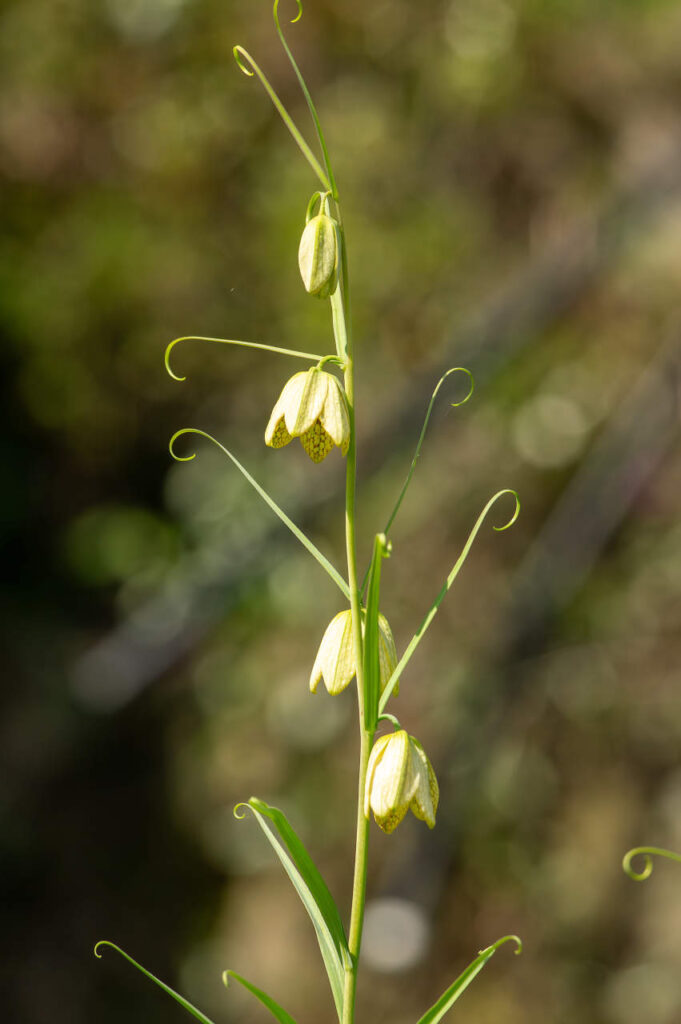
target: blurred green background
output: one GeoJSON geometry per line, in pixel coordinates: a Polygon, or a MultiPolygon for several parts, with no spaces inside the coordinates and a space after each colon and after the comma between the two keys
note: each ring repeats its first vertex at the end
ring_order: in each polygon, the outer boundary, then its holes
{"type": "MultiPolygon", "coordinates": [[[[469,365],[478,384],[470,404],[451,409],[464,384],[454,375],[442,391],[412,486],[393,531],[394,557],[385,565],[383,607],[402,650],[440,586],[486,499],[501,486],[519,489],[523,514],[508,534],[486,529],[405,676],[394,711],[425,745],[441,781],[441,813],[434,833],[409,820],[390,838],[373,829],[360,1019],[413,1023],[480,948],[512,930],[526,941],[522,959],[501,951],[456,1007],[456,1019],[484,1024],[673,1024],[681,1019],[681,870],[665,863],[640,887],[623,876],[619,861],[630,844],[655,843],[681,850],[681,635],[681,556],[679,427],[681,238],[681,5],[673,0],[307,0],[304,19],[287,32],[319,105],[339,181],[347,222],[357,344],[361,556],[365,559],[405,476],[431,389],[448,365],[469,365]]],[[[339,566],[343,564],[343,464],[337,451],[315,468],[297,445],[274,453],[261,436],[279,388],[300,363],[196,342],[175,349],[176,384],[163,371],[164,344],[190,332],[324,351],[330,347],[327,306],[304,296],[295,255],[313,179],[260,87],[237,71],[230,48],[240,42],[254,55],[309,138],[307,111],[274,33],[268,0],[7,0],[0,15],[0,94],[2,409],[2,715],[0,723],[0,832],[3,1016],[18,1024],[186,1020],[186,1014],[112,953],[93,960],[96,939],[115,940],[221,1022],[262,1022],[266,1013],[242,990],[223,991],[219,973],[229,966],[268,990],[301,1022],[334,1018],[311,926],[254,822],[234,822],[231,806],[253,793],[282,807],[305,839],[345,913],[349,900],[356,750],[354,696],[308,695],[307,676],[324,628],[339,606],[333,587],[217,450],[201,443],[194,463],[172,464],[166,441],[182,425],[206,428],[226,443],[339,566]]]]}

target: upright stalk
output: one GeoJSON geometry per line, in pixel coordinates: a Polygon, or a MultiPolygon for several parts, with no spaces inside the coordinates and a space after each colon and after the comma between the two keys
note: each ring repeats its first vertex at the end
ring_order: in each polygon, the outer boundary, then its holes
{"type": "Polygon", "coordinates": [[[347,564],[352,621],[353,647],[355,656],[360,742],[357,807],[356,841],[351,912],[348,945],[352,963],[346,967],[343,1008],[343,1024],[353,1024],[358,965],[363,925],[367,871],[369,823],[364,814],[364,795],[368,763],[373,736],[366,728],[364,712],[364,669],[360,590],[358,585],[355,530],[356,472],[356,431],[354,385],[354,367],[351,329],[347,254],[340,207],[337,201],[341,256],[341,286],[343,290],[343,300],[340,312],[346,352],[344,380],[350,419],[350,442],[347,455],[345,517],[347,564]]]}

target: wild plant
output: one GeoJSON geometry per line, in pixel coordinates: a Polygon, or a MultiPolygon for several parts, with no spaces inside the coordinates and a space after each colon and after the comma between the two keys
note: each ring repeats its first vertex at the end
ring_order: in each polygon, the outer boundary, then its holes
{"type": "MultiPolygon", "coordinates": [[[[290,879],[314,926],[339,1024],[353,1024],[364,918],[371,815],[383,832],[392,833],[409,811],[433,829],[440,795],[435,771],[421,743],[388,708],[413,656],[465,562],[478,533],[495,504],[508,495],[513,500],[513,515],[496,530],[508,529],[519,515],[517,492],[505,487],[492,496],[479,514],[456,561],[419,626],[399,658],[390,625],[381,611],[381,566],[391,552],[390,532],[414,473],[436,398],[445,380],[453,373],[463,374],[468,383],[467,395],[454,406],[467,402],[473,391],[473,377],[465,367],[450,367],[435,385],[406,479],[382,530],[374,535],[372,559],[362,574],[358,569],[356,531],[357,439],[355,425],[355,362],[348,255],[341,199],[320,119],[309,90],[283,32],[279,16],[279,0],[274,0],[273,14],[276,31],[307,103],[322,156],[318,159],[255,59],[241,45],[234,46],[234,57],[243,74],[259,79],[316,180],[317,188],[307,202],[297,257],[304,290],[313,300],[328,301],[333,348],[318,354],[258,342],[191,336],[174,339],[166,350],[165,365],[172,378],[183,381],[171,368],[170,355],[179,342],[204,341],[248,347],[309,364],[285,382],[264,431],[265,444],[276,450],[298,440],[314,465],[330,456],[345,460],[345,505],[346,575],[337,569],[225,445],[200,428],[179,429],[170,440],[170,453],[179,462],[195,459],[195,452],[179,455],[176,443],[187,435],[198,435],[218,447],[333,581],[343,605],[325,629],[310,675],[309,686],[313,694],[322,680],[330,696],[342,693],[354,678],[356,684],[359,744],[354,872],[348,927],[314,861],[282,811],[254,797],[235,807],[236,818],[253,815],[290,879]]],[[[482,950],[421,1017],[418,1024],[438,1024],[501,945],[511,940],[521,952],[519,938],[506,934],[482,950]]],[[[281,1024],[294,1024],[292,1016],[269,995],[234,970],[225,970],[223,981],[235,980],[261,1002],[281,1024]]],[[[98,957],[103,946],[114,948],[204,1024],[213,1024],[202,1012],[112,943],[104,940],[94,948],[98,957]]],[[[303,16],[300,0],[292,24],[303,16]]]]}

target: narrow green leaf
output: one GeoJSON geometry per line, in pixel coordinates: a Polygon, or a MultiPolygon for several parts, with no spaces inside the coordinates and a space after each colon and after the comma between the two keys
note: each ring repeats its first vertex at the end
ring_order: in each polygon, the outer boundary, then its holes
{"type": "Polygon", "coordinates": [[[316,353],[308,353],[270,345],[269,344],[232,339],[227,339],[205,336],[183,336],[173,340],[168,344],[165,354],[165,366],[168,373],[172,378],[178,381],[185,381],[186,377],[175,374],[170,365],[170,353],[177,344],[184,341],[208,341],[222,344],[233,345],[257,349],[311,361],[314,362],[324,358],[316,353]]]}
{"type": "Polygon", "coordinates": [[[339,1019],[342,1019],[344,973],[345,965],[351,963],[342,922],[333,898],[322,877],[301,841],[281,811],[252,796],[248,802],[238,805],[234,812],[237,817],[244,817],[239,812],[241,808],[251,810],[290,878],[314,926],[331,987],[339,1019]]]}
{"type": "Polygon", "coordinates": [[[510,527],[517,519],[520,509],[520,503],[517,493],[511,489],[503,489],[496,493],[487,503],[471,531],[460,556],[452,569],[443,586],[392,674],[382,694],[379,704],[379,713],[383,711],[405,667],[425,634],[446,594],[451,587],[466,560],[476,537],[488,513],[497,500],[507,494],[513,495],[515,502],[515,508],[512,517],[503,525],[499,527],[493,527],[495,531],[500,532],[510,527]]]}
{"type": "Polygon", "coordinates": [[[233,978],[254,995],[273,1015],[282,1024],[296,1024],[294,1018],[266,993],[251,983],[233,970],[227,970],[223,972],[222,979],[225,987],[228,987],[229,978],[233,978]]]}
{"type": "MultiPolygon", "coordinates": [[[[326,170],[330,184],[330,189],[334,199],[338,199],[337,189],[325,139],[318,114],[305,80],[283,34],[278,15],[279,0],[274,0],[273,7],[273,15],[276,29],[283,47],[293,69],[307,103],[323,153],[326,170]]],[[[298,21],[302,16],[302,0],[296,0],[298,9],[296,16],[292,20],[292,24],[298,21]]]]}
{"type": "Polygon", "coordinates": [[[94,953],[97,958],[101,958],[100,947],[105,946],[112,948],[131,963],[132,965],[149,978],[193,1016],[203,1024],[214,1024],[211,1020],[197,1008],[182,996],[163,982],[140,964],[119,947],[113,943],[103,939],[94,946],[94,953]]]}
{"type": "Polygon", "coordinates": [[[309,886],[339,949],[347,948],[347,942],[341,917],[332,895],[322,876],[301,840],[282,811],[253,796],[248,803],[251,808],[266,816],[271,820],[309,886]]]}
{"type": "Polygon", "coordinates": [[[210,434],[198,428],[184,428],[175,432],[169,443],[170,454],[177,461],[192,461],[195,457],[195,453],[187,456],[179,456],[175,454],[173,447],[177,439],[184,434],[196,434],[207,439],[217,446],[233,463],[271,509],[305,547],[328,574],[344,595],[349,601],[349,590],[348,585],[336,569],[303,532],[283,511],[265,490],[251,475],[229,450],[210,434]]]}
{"type": "Polygon", "coordinates": [[[492,945],[483,950],[479,954],[437,1001],[419,1020],[417,1024],[438,1024],[438,1023],[495,953],[500,946],[509,941],[513,941],[517,944],[516,955],[522,951],[522,942],[517,936],[509,935],[500,939],[492,945]]]}
{"type": "Polygon", "coordinates": [[[383,558],[389,555],[390,547],[384,534],[376,534],[369,576],[367,604],[364,638],[364,684],[365,728],[372,733],[376,728],[380,687],[379,638],[379,613],[381,566],[383,558]]]}
{"type": "MultiPolygon", "coordinates": [[[[463,367],[452,367],[445,372],[435,386],[428,405],[424,421],[413,458],[405,481],[387,521],[383,531],[387,537],[411,482],[422,447],[435,401],[440,390],[445,381],[451,374],[459,372],[467,375],[469,379],[469,389],[465,397],[456,402],[450,403],[453,408],[459,407],[467,402],[473,394],[474,386],[473,376],[469,370],[463,367]]],[[[369,568],[367,568],[360,593],[364,593],[368,581],[369,568]]]]}
{"type": "Polygon", "coordinates": [[[329,179],[281,101],[263,72],[251,55],[242,46],[238,45],[232,48],[236,62],[243,73],[250,77],[256,74],[282,119],[308,163],[327,191],[331,190],[329,179]]]}
{"type": "Polygon", "coordinates": [[[470,382],[469,390],[464,398],[457,402],[451,403],[452,407],[457,407],[466,403],[473,394],[474,386],[473,376],[469,370],[463,367],[454,367],[447,370],[439,380],[432,394],[427,410],[423,425],[407,477],[384,529],[384,534],[388,534],[401,505],[410,484],[423,443],[434,404],[439,391],[446,379],[452,374],[458,372],[466,374],[470,382]]]}

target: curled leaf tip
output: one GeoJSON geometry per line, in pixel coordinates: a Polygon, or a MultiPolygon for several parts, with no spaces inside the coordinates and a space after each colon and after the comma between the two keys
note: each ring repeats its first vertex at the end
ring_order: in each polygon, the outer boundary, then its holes
{"type": "Polygon", "coordinates": [[[238,820],[243,820],[246,816],[246,811],[250,809],[250,803],[243,801],[236,804],[233,810],[234,817],[238,820]]]}
{"type": "Polygon", "coordinates": [[[175,380],[180,382],[186,380],[186,376],[178,376],[172,369],[169,361],[170,353],[173,348],[179,341],[184,340],[183,338],[178,338],[171,341],[166,348],[164,359],[165,367],[170,377],[175,380]]]}
{"type": "Polygon", "coordinates": [[[105,946],[110,946],[114,948],[112,943],[107,940],[100,940],[95,944],[93,952],[96,958],[101,959],[102,955],[100,951],[100,947],[105,946]]]}
{"type": "Polygon", "coordinates": [[[240,45],[235,45],[233,48],[233,53],[235,61],[242,72],[249,77],[253,77],[254,71],[245,65],[243,58],[245,58],[252,65],[253,61],[249,53],[240,45]]]}
{"type": "Polygon", "coordinates": [[[520,502],[519,497],[516,491],[512,489],[503,489],[497,493],[492,500],[493,502],[504,495],[509,494],[513,496],[515,501],[515,506],[514,511],[510,519],[504,524],[500,526],[494,526],[493,529],[498,532],[502,532],[512,526],[516,521],[520,512],[520,502]]]}
{"type": "Polygon", "coordinates": [[[183,428],[175,432],[169,442],[169,451],[173,459],[179,462],[192,461],[196,456],[196,452],[186,456],[181,456],[177,455],[174,449],[174,445],[178,437],[186,433],[202,433],[194,428],[183,428]]]}
{"type": "Polygon", "coordinates": [[[622,865],[624,871],[632,880],[639,881],[644,881],[652,874],[653,868],[653,864],[651,856],[642,850],[638,849],[634,849],[627,852],[623,858],[622,865]],[[632,861],[637,856],[642,857],[644,865],[642,871],[637,871],[632,865],[632,861]]]}
{"type": "MultiPolygon", "coordinates": [[[[451,403],[452,408],[462,405],[472,396],[474,386],[473,377],[470,371],[463,367],[452,367],[443,374],[438,381],[432,393],[427,409],[423,425],[406,479],[391,513],[387,521],[384,532],[388,534],[408,489],[420,454],[436,398],[446,379],[453,373],[462,372],[469,377],[470,384],[468,392],[462,400],[451,403]]],[[[366,578],[363,587],[366,583],[366,578]]]]}
{"type": "Polygon", "coordinates": [[[658,856],[681,863],[681,854],[663,848],[653,847],[638,847],[630,850],[625,854],[622,863],[623,869],[628,876],[634,880],[639,881],[643,881],[652,875],[653,867],[652,855],[658,856]],[[640,856],[644,858],[644,867],[639,873],[633,868],[632,864],[633,858],[640,856]]]}
{"type": "Polygon", "coordinates": [[[466,403],[472,396],[475,388],[474,377],[470,370],[464,367],[453,367],[446,372],[441,379],[440,383],[436,389],[435,395],[439,387],[450,374],[457,372],[463,373],[467,375],[469,379],[469,390],[463,398],[457,401],[450,403],[451,407],[456,408],[466,403]]]}
{"type": "Polygon", "coordinates": [[[479,951],[479,956],[483,956],[487,954],[492,954],[504,944],[510,941],[514,942],[516,944],[515,955],[521,955],[523,948],[523,944],[521,939],[517,936],[513,934],[509,934],[499,939],[489,946],[479,951]]]}
{"type": "MultiPolygon", "coordinates": [[[[301,19],[303,13],[302,0],[296,0],[297,11],[296,15],[291,20],[291,24],[294,24],[301,19]]],[[[275,24],[279,29],[279,22],[278,11],[280,0],[274,0],[273,7],[273,15],[275,24]]]]}
{"type": "Polygon", "coordinates": [[[229,987],[229,982],[230,970],[224,970],[221,976],[223,985],[227,988],[229,987]]]}

